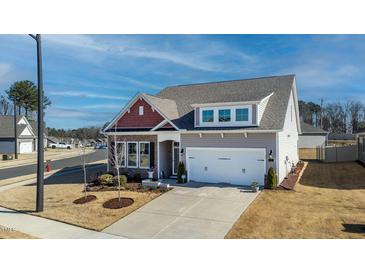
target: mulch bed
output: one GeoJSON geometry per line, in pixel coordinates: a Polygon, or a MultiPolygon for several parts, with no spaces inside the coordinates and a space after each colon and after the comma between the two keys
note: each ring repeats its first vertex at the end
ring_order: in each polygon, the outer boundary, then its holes
{"type": "Polygon", "coordinates": [[[103,205],[104,208],[113,209],[117,209],[130,206],[131,205],[135,202],[134,201],[132,198],[128,198],[122,197],[120,199],[118,198],[114,198],[105,202],[103,205]]]}
{"type": "Polygon", "coordinates": [[[285,190],[294,190],[296,182],[298,181],[298,178],[301,172],[304,167],[304,163],[301,162],[297,164],[296,168],[295,173],[293,173],[289,174],[287,178],[283,180],[283,181],[278,187],[278,189],[285,190]]]}
{"type": "Polygon", "coordinates": [[[87,195],[86,197],[82,197],[73,201],[74,204],[84,204],[92,201],[97,199],[98,198],[94,195],[87,195]]]}
{"type": "MultiPolygon", "coordinates": [[[[169,191],[165,189],[154,189],[144,188],[141,183],[140,183],[132,181],[127,183],[125,188],[121,187],[121,190],[124,191],[146,192],[154,192],[159,193],[169,191]]],[[[87,188],[88,193],[89,192],[94,192],[113,191],[118,191],[118,186],[108,185],[103,185],[90,183],[87,188]]]]}

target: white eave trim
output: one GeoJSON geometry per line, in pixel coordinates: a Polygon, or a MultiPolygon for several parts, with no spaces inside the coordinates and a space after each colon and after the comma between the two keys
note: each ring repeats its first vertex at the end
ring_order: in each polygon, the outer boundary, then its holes
{"type": "Polygon", "coordinates": [[[227,102],[223,102],[209,103],[195,104],[191,104],[191,106],[195,108],[198,107],[206,107],[223,106],[229,106],[242,105],[257,104],[261,102],[260,100],[256,100],[254,101],[245,101],[227,102]]]}
{"type": "Polygon", "coordinates": [[[240,134],[259,133],[275,133],[283,131],[281,130],[190,130],[192,131],[184,130],[179,130],[177,131],[142,131],[114,132],[116,131],[105,132],[106,135],[154,135],[171,133],[186,134],[210,134],[208,133],[217,134],[236,133],[240,134]]]}
{"type": "Polygon", "coordinates": [[[125,107],[123,107],[121,111],[114,117],[110,123],[103,131],[104,134],[106,134],[106,131],[110,129],[127,111],[129,111],[131,106],[139,99],[144,99],[152,108],[152,109],[156,111],[167,121],[177,130],[179,130],[179,128],[170,120],[153,104],[145,97],[143,93],[137,93],[128,103],[125,107]]]}

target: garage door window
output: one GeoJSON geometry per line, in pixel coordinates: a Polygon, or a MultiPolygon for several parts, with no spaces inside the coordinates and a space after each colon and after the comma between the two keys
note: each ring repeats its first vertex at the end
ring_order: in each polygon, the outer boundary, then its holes
{"type": "Polygon", "coordinates": [[[230,122],[231,120],[231,110],[229,109],[222,109],[220,110],[219,111],[219,122],[230,122]]]}
{"type": "Polygon", "coordinates": [[[142,168],[149,168],[150,166],[150,143],[148,142],[140,142],[139,145],[139,167],[142,168]]]}
{"type": "Polygon", "coordinates": [[[136,145],[139,143],[135,142],[128,142],[128,154],[127,163],[128,167],[137,167],[137,150],[138,146],[136,145]]]}

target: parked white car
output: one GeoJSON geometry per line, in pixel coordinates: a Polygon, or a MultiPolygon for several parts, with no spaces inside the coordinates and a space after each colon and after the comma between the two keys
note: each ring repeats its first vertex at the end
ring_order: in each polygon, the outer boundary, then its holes
{"type": "Polygon", "coordinates": [[[54,143],[56,144],[51,144],[49,147],[53,149],[59,148],[62,149],[70,149],[73,147],[69,144],[63,143],[54,143]]]}

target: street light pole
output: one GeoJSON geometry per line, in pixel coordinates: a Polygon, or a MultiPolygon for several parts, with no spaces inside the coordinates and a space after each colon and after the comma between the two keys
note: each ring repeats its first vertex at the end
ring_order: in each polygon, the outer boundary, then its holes
{"type": "Polygon", "coordinates": [[[39,212],[43,211],[44,205],[44,148],[43,150],[44,142],[44,135],[43,131],[44,127],[43,114],[43,98],[44,100],[43,91],[42,66],[41,38],[40,34],[33,35],[31,34],[29,35],[36,41],[37,47],[37,68],[38,90],[38,111],[37,115],[38,121],[38,133],[37,156],[37,182],[36,205],[36,211],[39,212]]]}
{"type": "Polygon", "coordinates": [[[14,130],[15,146],[14,153],[15,159],[18,159],[18,148],[17,143],[18,145],[17,132],[17,123],[16,106],[16,102],[14,98],[14,130]]]}

